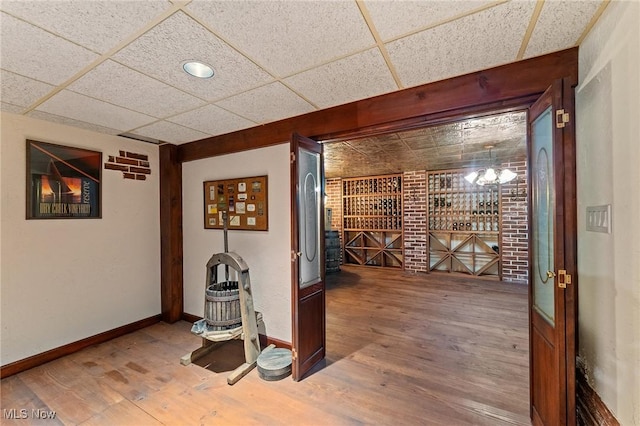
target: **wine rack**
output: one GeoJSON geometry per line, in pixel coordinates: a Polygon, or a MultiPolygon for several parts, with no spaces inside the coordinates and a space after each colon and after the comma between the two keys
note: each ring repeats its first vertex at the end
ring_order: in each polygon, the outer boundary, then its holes
{"type": "Polygon", "coordinates": [[[344,263],[369,266],[401,268],[403,264],[402,202],[402,174],[360,178],[342,179],[344,263]]]}
{"type": "Polygon", "coordinates": [[[458,272],[471,275],[501,277],[500,234],[502,213],[501,208],[501,192],[498,185],[479,186],[468,182],[463,178],[470,170],[459,169],[427,172],[428,234],[428,271],[458,272]]]}

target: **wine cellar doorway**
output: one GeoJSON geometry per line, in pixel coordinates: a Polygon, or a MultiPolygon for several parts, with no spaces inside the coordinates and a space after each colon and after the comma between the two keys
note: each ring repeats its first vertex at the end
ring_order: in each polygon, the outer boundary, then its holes
{"type": "Polygon", "coordinates": [[[396,268],[411,273],[454,273],[521,283],[528,282],[528,238],[526,142],[526,111],[515,111],[359,139],[325,144],[326,206],[331,212],[328,229],[339,232],[342,251],[340,263],[379,268],[396,268]],[[517,174],[517,178],[508,183],[490,188],[463,183],[465,173],[488,163],[490,159],[486,148],[488,144],[494,146],[491,161],[498,167],[508,168],[517,174]]]}

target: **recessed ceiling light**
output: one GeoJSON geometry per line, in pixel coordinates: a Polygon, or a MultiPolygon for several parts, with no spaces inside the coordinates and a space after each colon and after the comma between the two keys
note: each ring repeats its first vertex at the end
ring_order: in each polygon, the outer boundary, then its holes
{"type": "Polygon", "coordinates": [[[189,61],[184,63],[183,64],[183,68],[185,72],[193,76],[200,78],[208,78],[213,77],[214,73],[213,69],[209,66],[201,62],[195,61],[189,61]]]}

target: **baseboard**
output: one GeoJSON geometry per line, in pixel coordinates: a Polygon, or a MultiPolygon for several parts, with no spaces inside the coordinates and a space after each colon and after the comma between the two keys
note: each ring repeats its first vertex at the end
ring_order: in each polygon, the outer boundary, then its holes
{"type": "Polygon", "coordinates": [[[202,317],[183,312],[182,315],[182,320],[186,321],[187,322],[194,323],[202,319],[202,317]]]}
{"type": "Polygon", "coordinates": [[[583,373],[579,368],[576,372],[576,399],[577,419],[578,425],[591,426],[619,426],[619,423],[595,391],[591,387],[587,381],[583,373]]]}
{"type": "Polygon", "coordinates": [[[159,314],[154,316],[121,326],[111,330],[74,342],[11,363],[0,367],[0,378],[4,378],[46,363],[81,350],[90,346],[108,341],[155,324],[161,321],[163,315],[159,314]]]}
{"type": "MultiPolygon", "coordinates": [[[[282,348],[291,349],[291,343],[274,338],[261,334],[259,334],[260,344],[263,349],[273,343],[276,347],[282,348]]],[[[183,312],[182,314],[182,318],[184,321],[193,323],[202,319],[202,317],[187,313],[183,312]]]]}
{"type": "Polygon", "coordinates": [[[290,342],[288,342],[277,339],[267,336],[260,335],[261,340],[261,344],[265,347],[269,346],[270,344],[274,344],[275,346],[279,348],[283,348],[291,350],[292,346],[290,342]],[[262,338],[263,340],[263,336],[265,340],[263,345],[263,343],[262,338]]]}

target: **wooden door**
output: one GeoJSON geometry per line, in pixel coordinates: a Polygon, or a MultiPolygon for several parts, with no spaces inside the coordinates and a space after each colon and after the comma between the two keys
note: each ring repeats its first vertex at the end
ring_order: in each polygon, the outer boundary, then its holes
{"type": "Polygon", "coordinates": [[[531,417],[534,425],[554,425],[575,424],[575,282],[576,262],[575,255],[576,236],[575,227],[575,159],[574,126],[567,119],[573,120],[573,90],[560,80],[554,83],[529,110],[529,169],[531,174],[530,209],[530,286],[529,295],[530,339],[530,383],[531,417]]]}
{"type": "Polygon", "coordinates": [[[294,134],[291,141],[291,153],[292,257],[292,351],[293,355],[292,374],[294,380],[299,381],[320,361],[324,359],[326,342],[325,323],[324,239],[323,174],[322,145],[313,140],[294,134]]]}

